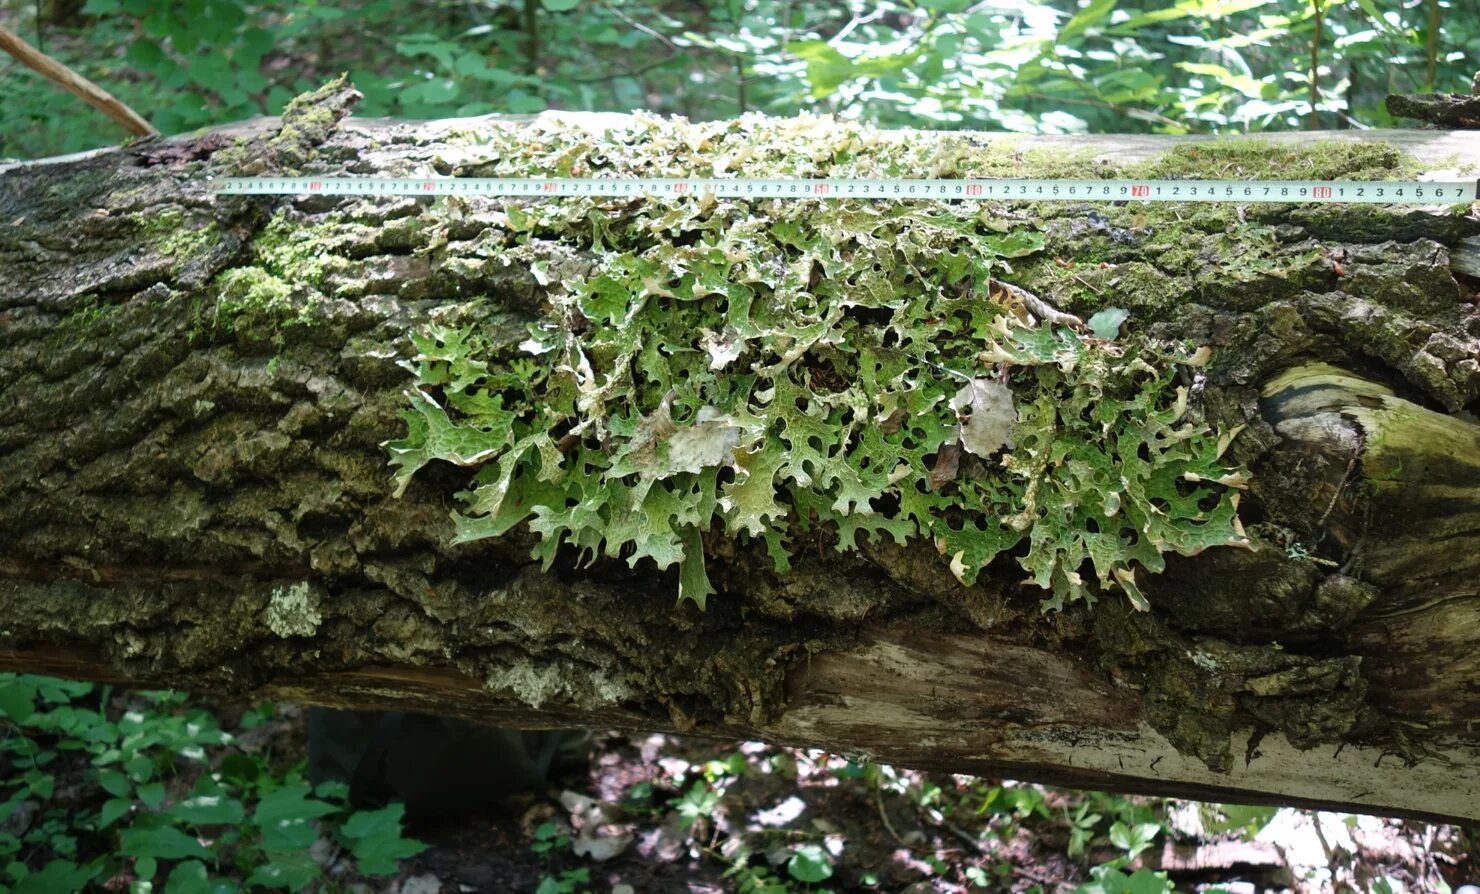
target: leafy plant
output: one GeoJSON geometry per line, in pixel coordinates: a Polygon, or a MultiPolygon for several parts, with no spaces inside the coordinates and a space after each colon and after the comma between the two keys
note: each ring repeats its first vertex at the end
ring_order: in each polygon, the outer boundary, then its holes
{"type": "Polygon", "coordinates": [[[689,831],[699,820],[710,818],[725,792],[724,786],[716,786],[705,780],[695,780],[676,802],[676,812],[679,818],[678,826],[680,831],[689,831]]]}
{"type": "MultiPolygon", "coordinates": [[[[585,867],[575,867],[556,871],[552,868],[546,870],[536,889],[536,894],[576,894],[585,890],[589,882],[589,869],[585,867]]],[[[554,858],[568,849],[572,843],[568,833],[553,821],[547,821],[540,824],[534,831],[530,849],[534,853],[544,857],[548,866],[553,866],[554,858]]]]}
{"type": "Polygon", "coordinates": [[[1171,894],[1176,890],[1174,885],[1165,874],[1142,868],[1128,874],[1113,865],[1096,866],[1091,872],[1092,876],[1091,880],[1075,888],[1074,894],[1171,894]]]}
{"type": "Polygon", "coordinates": [[[1163,828],[1160,823],[1136,823],[1128,824],[1122,821],[1115,821],[1109,831],[1109,838],[1112,844],[1126,852],[1127,859],[1134,860],[1138,855],[1151,846],[1153,841],[1163,828]]]}
{"type": "Polygon", "coordinates": [[[536,828],[530,848],[535,854],[546,854],[566,848],[570,843],[570,836],[563,831],[552,821],[546,821],[536,828]]]}
{"type": "Polygon", "coordinates": [[[808,844],[797,848],[792,854],[787,863],[787,873],[795,880],[809,884],[824,881],[833,875],[832,863],[823,848],[815,844],[808,844]]]}
{"type": "Polygon", "coordinates": [[[535,894],[573,894],[585,890],[585,886],[589,884],[589,869],[584,866],[572,869],[567,869],[555,876],[547,875],[542,878],[536,889],[535,894]]]}
{"type": "MultiPolygon", "coordinates": [[[[876,124],[1047,132],[1216,132],[1390,124],[1383,101],[1388,92],[1466,91],[1480,47],[1480,19],[1462,14],[1463,0],[1156,0],[1133,9],[1107,0],[1036,0],[994,5],[948,0],[831,3],[820,0],[709,0],[677,5],[638,0],[447,5],[368,0],[350,11],[319,2],[89,0],[82,8],[10,3],[8,24],[116,94],[168,133],[280,110],[292,96],[347,70],[365,97],[362,114],[428,117],[531,112],[549,108],[660,112],[700,119],[728,118],[756,110],[785,116],[813,108],[876,124]]],[[[8,119],[27,124],[0,132],[0,155],[41,155],[94,147],[122,136],[96,127],[96,112],[21,67],[0,67],[8,119]]]]}
{"type": "MultiPolygon", "coordinates": [[[[392,874],[399,860],[425,847],[401,835],[402,805],[367,812],[348,809],[343,785],[326,784],[315,791],[303,780],[300,767],[274,768],[266,759],[231,749],[236,738],[204,710],[188,706],[182,693],[148,692],[122,696],[110,688],[31,675],[0,674],[0,711],[9,734],[0,743],[1,792],[0,819],[23,831],[0,834],[0,860],[9,860],[0,891],[81,890],[89,883],[132,876],[138,889],[159,880],[164,891],[185,894],[231,890],[303,890],[323,877],[323,869],[308,853],[321,838],[336,841],[356,859],[358,872],[367,876],[392,874]],[[68,780],[65,795],[56,784],[58,777],[68,780]]],[[[241,729],[261,724],[267,712],[261,709],[243,714],[241,729]]]]}

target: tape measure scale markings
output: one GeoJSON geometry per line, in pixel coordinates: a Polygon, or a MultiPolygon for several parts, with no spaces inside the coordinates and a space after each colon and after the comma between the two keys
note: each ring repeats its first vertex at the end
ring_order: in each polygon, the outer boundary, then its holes
{"type": "Polygon", "coordinates": [[[631,178],[529,178],[229,177],[209,180],[208,187],[216,194],[298,194],[536,197],[591,196],[680,198],[708,194],[718,198],[911,199],[1069,201],[1225,202],[1403,204],[1457,204],[1477,201],[1477,181],[1340,181],[1318,180],[1259,181],[1218,180],[878,179],[631,178]]]}

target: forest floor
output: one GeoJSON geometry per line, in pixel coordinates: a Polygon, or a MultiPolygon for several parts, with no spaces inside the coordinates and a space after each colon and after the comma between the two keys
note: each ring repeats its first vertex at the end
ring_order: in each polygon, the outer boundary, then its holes
{"type": "Polygon", "coordinates": [[[767,744],[613,732],[526,737],[465,723],[404,715],[337,715],[343,726],[298,705],[237,705],[196,701],[181,693],[119,691],[105,685],[0,674],[0,891],[29,894],[79,891],[180,894],[278,890],[339,894],[970,894],[1169,894],[1177,892],[1332,894],[1480,894],[1480,829],[1296,810],[1203,803],[1052,788],[1004,780],[902,770],[865,760],[767,744]],[[412,804],[380,807],[373,789],[382,782],[405,793],[412,804]],[[560,768],[560,776],[531,771],[526,756],[537,752],[560,768]],[[546,784],[497,797],[516,778],[549,780],[546,784]],[[316,769],[305,779],[311,728],[316,769]],[[482,806],[453,813],[453,799],[482,806]]]}
{"type": "MultiPolygon", "coordinates": [[[[347,861],[325,867],[348,890],[377,894],[462,894],[466,892],[634,894],[814,894],[852,892],[1171,892],[1449,892],[1480,881],[1480,866],[1471,850],[1480,830],[1292,809],[1250,808],[1067,790],[1000,780],[907,771],[763,743],[604,733],[593,736],[588,769],[542,791],[517,794],[476,813],[411,821],[407,834],[431,845],[389,878],[357,881],[347,861]]],[[[280,712],[278,722],[293,725],[297,711],[280,712]]],[[[302,732],[279,727],[288,741],[302,732]]]]}

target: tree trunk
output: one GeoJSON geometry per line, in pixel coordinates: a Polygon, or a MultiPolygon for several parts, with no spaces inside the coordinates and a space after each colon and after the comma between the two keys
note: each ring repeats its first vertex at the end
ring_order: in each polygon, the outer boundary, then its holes
{"type": "MultiPolygon", "coordinates": [[[[1143,551],[1044,571],[1048,591],[1022,579],[1039,546],[1012,540],[978,576],[951,532],[887,539],[868,511],[910,497],[894,491],[836,516],[874,536],[840,538],[824,501],[782,520],[790,569],[778,572],[766,546],[705,515],[681,562],[617,561],[591,542],[551,551],[538,530],[580,507],[559,506],[498,536],[454,542],[479,524],[457,494],[497,476],[482,457],[443,451],[395,494],[386,442],[407,444],[415,334],[465,326],[505,361],[546,321],[572,339],[594,331],[558,297],[594,280],[633,239],[689,246],[774,216],[777,283],[806,256],[808,232],[776,202],[211,196],[203,178],[240,173],[682,173],[722,161],[732,173],[804,176],[890,162],[896,176],[1404,177],[1480,164],[1480,144],[1464,134],[1364,131],[1233,140],[877,133],[823,120],[692,125],[607,115],[412,123],[342,120],[354,97],[334,84],[274,119],[107,151],[0,167],[0,664],[11,669],[334,705],[427,711],[531,728],[582,725],[766,738],[918,767],[1212,799],[1293,803],[1442,819],[1480,820],[1480,325],[1471,252],[1480,224],[1472,209],[1401,206],[1026,204],[811,205],[845,256],[936,251],[921,239],[996,239],[990,277],[963,251],[969,274],[930,284],[952,308],[1017,307],[1017,327],[1122,308],[1131,313],[1113,340],[1064,334],[1113,364],[1153,342],[1185,348],[1164,391],[1188,402],[1174,438],[1222,438],[1228,475],[1198,493],[1194,515],[1235,503],[1247,537],[1146,552],[1149,531],[1111,538],[1143,551]],[[705,609],[677,600],[701,540],[714,591],[705,609]],[[885,208],[916,216],[883,223],[884,244],[853,244],[848,223],[885,208]]],[[[1002,453],[944,442],[929,460],[931,499],[1002,473],[1031,448],[1019,421],[1002,453]]],[[[628,480],[690,480],[651,463],[677,460],[676,422],[684,384],[630,398],[649,465],[628,480]]],[[[932,272],[889,279],[873,307],[849,307],[836,323],[859,340],[910,310],[932,272]]],[[[733,256],[717,286],[682,277],[645,284],[648,302],[730,298],[747,259],[733,256]]],[[[722,368],[722,334],[669,331],[655,363],[707,347],[722,368]]],[[[823,339],[794,359],[823,394],[825,364],[853,356],[823,339]]],[[[1015,363],[996,367],[1026,415],[1022,376],[1072,377],[1015,363]]],[[[606,446],[578,430],[546,440],[558,456],[606,446]]],[[[1062,457],[1035,472],[1045,483],[1074,471],[1062,457]]],[[[830,272],[821,261],[798,274],[817,292],[830,272]]],[[[453,387],[423,382],[421,413],[453,387]]],[[[987,357],[1004,330],[973,331],[987,357]]]]}

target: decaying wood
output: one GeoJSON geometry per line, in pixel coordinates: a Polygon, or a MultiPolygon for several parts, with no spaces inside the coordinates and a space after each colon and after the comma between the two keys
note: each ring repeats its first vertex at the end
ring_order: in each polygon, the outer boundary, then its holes
{"type": "Polygon", "coordinates": [[[1425,121],[1442,127],[1465,128],[1469,129],[1480,128],[1480,94],[1434,94],[1398,95],[1388,97],[1386,104],[1387,111],[1396,117],[1425,121]]]}
{"type": "MultiPolygon", "coordinates": [[[[751,552],[716,546],[710,569],[719,591],[705,613],[674,605],[670,578],[618,563],[541,572],[528,558],[530,535],[451,546],[450,495],[467,483],[462,471],[433,468],[393,499],[382,442],[400,436],[408,332],[430,320],[539,312],[541,287],[526,270],[486,263],[476,240],[501,204],[468,202],[461,219],[433,218],[427,200],[209,196],[202,178],[245,168],[364,173],[460,169],[472,156],[446,141],[462,124],[339,121],[349,106],[340,94],[237,129],[0,170],[0,648],[0,666],[230,694],[254,692],[330,705],[424,710],[531,727],[582,725],[760,737],[930,768],[1238,801],[1277,801],[1437,818],[1480,819],[1480,356],[1473,269],[1450,263],[1480,231],[1471,211],[1250,206],[1232,232],[1188,230],[1207,271],[1172,269],[1130,207],[1063,206],[1035,219],[1067,266],[1092,248],[1102,259],[1056,281],[1014,283],[1061,309],[1132,300],[1136,289],[1167,288],[1167,304],[1138,310],[1137,323],[1213,348],[1217,360],[1195,387],[1198,411],[1225,429],[1246,425],[1232,452],[1252,473],[1242,512],[1258,550],[1210,550],[1145,581],[1153,612],[1137,613],[1120,597],[1046,616],[1012,568],[960,587],[930,544],[870,545],[860,554],[800,553],[784,578],[751,552]],[[310,229],[331,221],[330,247],[345,262],[296,295],[305,325],[217,332],[220,273],[246,264],[274,213],[310,229]],[[1230,244],[1263,254],[1258,269],[1224,264],[1230,244]],[[278,616],[286,598],[302,609],[292,624],[278,616]]],[[[1339,140],[1394,143],[1431,171],[1480,163],[1480,145],[1441,133],[1344,133],[1339,140]]],[[[1106,158],[1156,158],[1174,143],[1161,138],[981,138],[981,151],[1087,148],[1106,158]]],[[[567,116],[565,125],[599,130],[625,118],[567,116]]],[[[551,119],[478,122],[537,131],[551,119]]]]}

